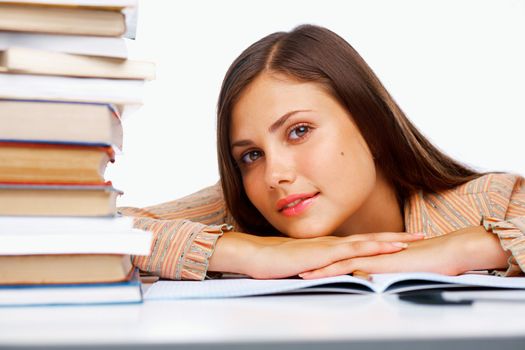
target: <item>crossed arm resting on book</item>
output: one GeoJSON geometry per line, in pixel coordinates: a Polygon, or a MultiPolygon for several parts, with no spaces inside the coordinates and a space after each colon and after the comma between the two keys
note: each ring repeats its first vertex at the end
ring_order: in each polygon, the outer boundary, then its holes
{"type": "MultiPolygon", "coordinates": [[[[122,214],[136,216],[135,223],[136,227],[153,231],[155,236],[150,256],[145,257],[135,256],[132,261],[141,269],[169,279],[203,279],[208,271],[217,271],[241,273],[256,278],[282,278],[299,274],[304,278],[315,278],[350,273],[356,269],[372,273],[412,271],[434,272],[452,275],[475,269],[498,269],[503,276],[521,274],[525,261],[525,189],[521,178],[505,174],[474,180],[488,182],[489,198],[491,186],[507,185],[510,189],[506,204],[502,206],[499,192],[494,206],[490,208],[492,216],[480,215],[483,225],[473,224],[455,230],[431,221],[428,230],[420,230],[425,223],[418,215],[412,215],[416,206],[420,212],[425,201],[412,198],[405,208],[405,228],[409,233],[384,233],[362,234],[345,237],[323,237],[307,239],[296,239],[285,237],[260,237],[240,232],[224,232],[227,224],[237,226],[225,208],[221,190],[218,184],[181,199],[141,209],[125,207],[119,209],[122,214]],[[407,242],[409,247],[396,246],[391,242],[407,242]]],[[[444,199],[453,196],[448,194],[443,194],[444,199]]]]}

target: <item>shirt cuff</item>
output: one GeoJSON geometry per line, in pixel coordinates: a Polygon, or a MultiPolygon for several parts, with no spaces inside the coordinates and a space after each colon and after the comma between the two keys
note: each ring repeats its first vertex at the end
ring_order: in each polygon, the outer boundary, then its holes
{"type": "Polygon", "coordinates": [[[178,263],[178,267],[176,272],[175,279],[180,280],[204,280],[206,276],[209,264],[209,260],[215,249],[217,240],[226,232],[230,231],[234,228],[226,223],[221,225],[206,226],[200,231],[192,235],[188,240],[186,246],[181,255],[178,263]]]}
{"type": "Polygon", "coordinates": [[[525,218],[519,217],[503,221],[485,216],[482,220],[482,224],[488,232],[491,232],[498,235],[502,248],[506,251],[510,251],[511,255],[508,260],[508,268],[504,271],[495,270],[494,274],[501,276],[513,276],[522,275],[525,271],[525,218]]]}

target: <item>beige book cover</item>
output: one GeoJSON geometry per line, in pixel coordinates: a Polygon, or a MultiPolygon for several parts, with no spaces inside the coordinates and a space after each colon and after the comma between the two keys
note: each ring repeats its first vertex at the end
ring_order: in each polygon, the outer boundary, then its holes
{"type": "Polygon", "coordinates": [[[112,11],[92,8],[57,6],[49,6],[26,4],[4,3],[0,3],[0,30],[13,31],[85,35],[108,36],[116,37],[123,35],[126,31],[125,15],[120,11],[116,10],[112,11]]]}
{"type": "Polygon", "coordinates": [[[26,215],[49,216],[113,216],[116,212],[116,199],[122,192],[115,189],[110,183],[89,185],[83,184],[76,185],[56,184],[26,184],[0,183],[0,215],[26,216],[26,215]]]}
{"type": "Polygon", "coordinates": [[[110,104],[31,100],[0,100],[0,140],[5,141],[43,142],[54,143],[77,144],[95,146],[113,146],[122,151],[123,129],[119,114],[116,107],[110,104]]]}
{"type": "Polygon", "coordinates": [[[30,74],[81,77],[124,79],[150,80],[155,79],[155,65],[150,62],[113,58],[70,54],[29,48],[17,47],[10,47],[0,53],[0,70],[6,72],[30,74]]]}
{"type": "Polygon", "coordinates": [[[53,255],[30,255],[0,256],[0,284],[47,284],[70,283],[91,283],[114,282],[123,281],[127,279],[132,271],[131,259],[129,255],[105,254],[57,254],[53,255]]]}
{"type": "Polygon", "coordinates": [[[114,160],[114,153],[111,147],[83,146],[40,143],[12,142],[0,142],[0,182],[60,183],[103,183],[105,170],[108,162],[114,160]]]}

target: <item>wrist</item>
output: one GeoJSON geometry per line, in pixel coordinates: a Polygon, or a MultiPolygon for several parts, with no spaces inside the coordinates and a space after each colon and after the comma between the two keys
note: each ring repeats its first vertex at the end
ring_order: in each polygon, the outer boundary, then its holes
{"type": "Polygon", "coordinates": [[[457,237],[462,240],[454,243],[457,247],[461,247],[458,253],[458,260],[461,261],[461,269],[460,273],[472,270],[499,269],[507,267],[507,261],[510,253],[503,250],[497,236],[485,230],[483,226],[471,227],[458,231],[457,237]]]}
{"type": "Polygon", "coordinates": [[[209,264],[208,271],[225,272],[245,274],[249,275],[251,270],[250,266],[254,262],[249,258],[254,256],[259,246],[256,239],[259,237],[239,232],[226,232],[217,240],[215,249],[209,260],[209,264]]]}

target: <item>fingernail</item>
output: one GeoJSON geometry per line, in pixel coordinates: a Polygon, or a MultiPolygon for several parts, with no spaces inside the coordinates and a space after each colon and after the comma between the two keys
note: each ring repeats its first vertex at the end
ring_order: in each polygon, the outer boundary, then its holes
{"type": "Polygon", "coordinates": [[[392,245],[396,247],[399,247],[404,248],[408,247],[408,244],[407,243],[399,242],[393,242],[392,245]]]}
{"type": "Polygon", "coordinates": [[[301,273],[297,275],[301,278],[304,278],[302,277],[306,274],[305,273],[301,273]]]}

